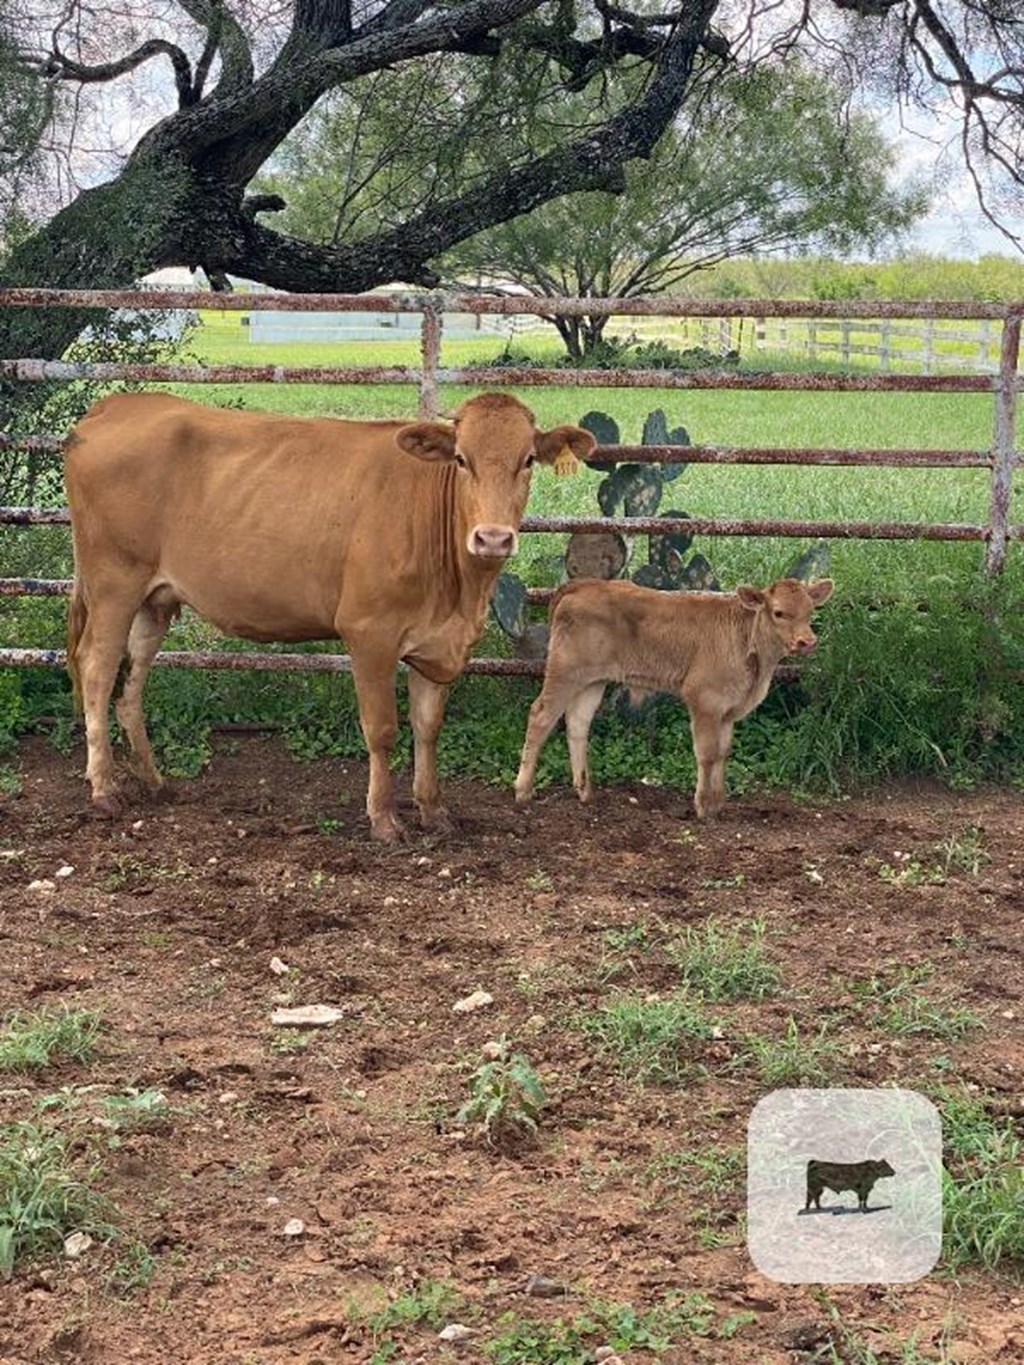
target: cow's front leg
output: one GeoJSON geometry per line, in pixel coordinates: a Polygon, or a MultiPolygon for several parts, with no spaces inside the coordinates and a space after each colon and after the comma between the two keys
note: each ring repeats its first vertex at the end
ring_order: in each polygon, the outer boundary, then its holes
{"type": "Polygon", "coordinates": [[[449,689],[448,685],[433,682],[411,667],[408,676],[409,711],[414,737],[414,774],[413,793],[423,827],[430,830],[447,830],[450,826],[450,820],[441,800],[436,765],[437,740],[442,723],[449,689]]]}
{"type": "Polygon", "coordinates": [[[353,676],[356,690],[361,725],[369,754],[369,780],[366,808],[371,825],[372,837],[387,842],[398,842],[404,831],[396,811],[393,782],[390,771],[390,758],[397,736],[397,712],[395,690],[397,658],[394,654],[350,646],[353,676]]]}
{"type": "Polygon", "coordinates": [[[712,711],[690,707],[693,746],[698,768],[698,775],[694,806],[699,819],[713,818],[725,802],[725,765],[731,747],[733,724],[712,711]]]}

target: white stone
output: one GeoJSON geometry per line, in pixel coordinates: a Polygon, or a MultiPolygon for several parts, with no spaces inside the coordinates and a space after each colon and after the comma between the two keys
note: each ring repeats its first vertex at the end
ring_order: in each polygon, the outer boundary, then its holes
{"type": "Polygon", "coordinates": [[[75,870],[74,866],[66,864],[58,868],[54,875],[57,879],[64,879],[72,876],[75,870]]]}
{"type": "Polygon", "coordinates": [[[286,1237],[293,1238],[301,1236],[305,1231],[305,1224],[303,1220],[298,1218],[292,1218],[287,1222],[282,1230],[282,1234],[286,1237]]]}
{"type": "Polygon", "coordinates": [[[457,1343],[465,1341],[473,1335],[473,1329],[460,1323],[451,1323],[438,1333],[438,1339],[445,1342],[457,1343]]]}
{"type": "Polygon", "coordinates": [[[269,965],[271,972],[279,976],[285,975],[289,970],[288,966],[277,956],[271,958],[269,965]]]}
{"type": "Polygon", "coordinates": [[[93,1244],[93,1240],[89,1234],[82,1232],[74,1232],[64,1239],[63,1247],[65,1255],[70,1259],[79,1259],[93,1244]]]}
{"type": "Polygon", "coordinates": [[[52,893],[56,890],[56,886],[55,882],[49,879],[36,879],[29,883],[27,889],[30,892],[47,895],[52,893]]]}
{"type": "Polygon", "coordinates": [[[271,1013],[271,1023],[277,1026],[288,1027],[324,1027],[336,1023],[344,1017],[344,1012],[337,1008],[325,1005],[308,1005],[288,1008],[280,1008],[271,1013]]]}
{"type": "Polygon", "coordinates": [[[479,989],[468,996],[457,1001],[452,1007],[452,1012],[463,1013],[470,1013],[494,1004],[493,996],[487,992],[479,989]]]}

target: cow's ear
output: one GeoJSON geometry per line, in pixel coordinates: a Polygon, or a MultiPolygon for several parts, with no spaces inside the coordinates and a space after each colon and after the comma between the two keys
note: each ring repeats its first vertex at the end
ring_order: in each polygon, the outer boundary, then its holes
{"type": "Polygon", "coordinates": [[[808,586],[808,592],[815,606],[820,606],[830,598],[832,594],[834,586],[833,580],[829,579],[823,579],[808,586]]]}
{"type": "Polygon", "coordinates": [[[395,441],[402,450],[422,460],[429,461],[449,461],[454,459],[456,446],[454,428],[445,424],[434,422],[422,422],[405,426],[399,429],[395,435],[395,441]]]}
{"type": "Polygon", "coordinates": [[[740,602],[747,610],[754,611],[767,602],[767,595],[763,590],[747,585],[742,585],[736,588],[736,594],[740,602]]]}
{"type": "Polygon", "coordinates": [[[596,446],[596,438],[588,431],[575,425],[561,425],[547,432],[537,431],[535,439],[535,451],[537,460],[546,464],[553,464],[566,447],[579,460],[585,460],[592,452],[596,446]]]}

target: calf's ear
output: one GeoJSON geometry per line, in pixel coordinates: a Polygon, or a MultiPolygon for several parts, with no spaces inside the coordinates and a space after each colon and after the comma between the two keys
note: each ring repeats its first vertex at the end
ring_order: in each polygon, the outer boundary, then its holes
{"type": "Polygon", "coordinates": [[[767,598],[765,591],[746,585],[740,585],[736,590],[736,594],[742,604],[747,610],[755,611],[766,602],[767,598]]]}
{"type": "Polygon", "coordinates": [[[540,462],[553,465],[561,452],[566,448],[579,460],[584,460],[592,453],[597,443],[592,433],[580,427],[572,425],[561,425],[547,432],[537,431],[535,439],[535,447],[536,457],[540,462]]]}
{"type": "Polygon", "coordinates": [[[421,422],[402,427],[395,434],[396,444],[404,451],[424,461],[451,461],[455,454],[455,433],[453,427],[438,422],[421,422]]]}
{"type": "Polygon", "coordinates": [[[808,586],[808,592],[810,597],[815,606],[820,606],[829,599],[832,594],[834,586],[832,579],[824,579],[808,586]]]}

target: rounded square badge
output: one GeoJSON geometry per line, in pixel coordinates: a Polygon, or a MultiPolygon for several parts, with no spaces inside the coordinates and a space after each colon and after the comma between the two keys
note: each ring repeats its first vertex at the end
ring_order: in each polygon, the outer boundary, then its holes
{"type": "Polygon", "coordinates": [[[747,1247],[758,1270],[774,1280],[793,1283],[910,1282],[930,1273],[940,1256],[942,1240],[942,1149],[940,1116],[928,1099],[913,1091],[898,1089],[794,1089],[771,1092],[756,1105],[748,1124],[747,1247]]]}

